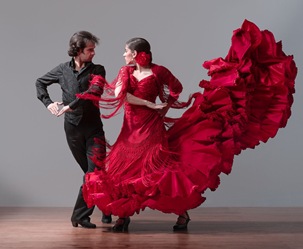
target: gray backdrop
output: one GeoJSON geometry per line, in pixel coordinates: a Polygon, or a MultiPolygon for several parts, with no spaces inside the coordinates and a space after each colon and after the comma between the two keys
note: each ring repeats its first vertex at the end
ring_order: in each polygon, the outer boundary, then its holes
{"type": "MultiPolygon", "coordinates": [[[[107,79],[112,80],[124,62],[122,55],[125,41],[134,36],[143,36],[151,42],[154,61],[167,67],[181,80],[185,89],[182,98],[187,98],[188,94],[199,89],[198,84],[201,79],[209,79],[201,64],[206,60],[227,55],[232,31],[240,27],[245,18],[258,25],[262,30],[267,29],[273,32],[277,41],[282,39],[285,53],[294,55],[299,71],[302,65],[303,51],[302,17],[303,1],[299,0],[219,0],[205,1],[155,0],[151,1],[135,0],[88,0],[84,1],[74,0],[2,0],[0,4],[1,52],[1,123],[0,135],[1,141],[0,160],[0,206],[73,206],[82,178],[82,173],[72,157],[66,143],[63,128],[63,118],[52,116],[37,98],[34,84],[36,79],[60,63],[69,60],[67,53],[69,39],[74,32],[85,29],[101,38],[101,44],[97,47],[94,62],[103,64],[107,70],[107,79]]],[[[281,129],[275,138],[253,150],[245,151],[235,159],[232,173],[228,176],[222,175],[221,184],[216,192],[207,192],[205,206],[303,206],[302,178],[303,174],[302,159],[303,136],[302,131],[302,76],[299,72],[296,82],[296,91],[292,117],[285,129],[281,129]]],[[[104,121],[106,134],[112,143],[121,129],[121,115],[113,119],[104,121]]],[[[60,90],[57,85],[49,88],[54,100],[60,100],[60,90]]]]}

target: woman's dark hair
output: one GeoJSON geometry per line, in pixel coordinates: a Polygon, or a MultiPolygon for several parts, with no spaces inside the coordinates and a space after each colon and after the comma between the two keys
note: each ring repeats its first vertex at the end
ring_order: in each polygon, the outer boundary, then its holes
{"type": "Polygon", "coordinates": [[[150,54],[151,52],[151,47],[149,43],[146,39],[137,37],[135,38],[133,38],[127,41],[126,44],[131,51],[137,50],[135,51],[139,52],[147,52],[145,53],[150,54]]]}
{"type": "Polygon", "coordinates": [[[89,32],[87,31],[80,31],[75,33],[74,33],[72,37],[70,39],[69,46],[68,55],[72,57],[77,56],[79,51],[83,50],[86,46],[88,42],[91,42],[97,45],[99,44],[99,38],[98,38],[89,32]]]}

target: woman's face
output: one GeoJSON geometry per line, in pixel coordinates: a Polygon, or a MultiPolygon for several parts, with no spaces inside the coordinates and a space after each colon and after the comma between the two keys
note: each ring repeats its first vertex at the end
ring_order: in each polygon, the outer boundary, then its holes
{"type": "Polygon", "coordinates": [[[134,60],[135,52],[133,52],[129,49],[127,45],[125,47],[125,51],[123,55],[126,63],[127,65],[135,63],[134,62],[134,60]]]}

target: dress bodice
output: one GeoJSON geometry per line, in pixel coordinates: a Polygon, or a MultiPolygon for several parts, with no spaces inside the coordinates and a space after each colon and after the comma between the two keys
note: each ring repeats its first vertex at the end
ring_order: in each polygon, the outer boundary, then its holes
{"type": "Polygon", "coordinates": [[[160,88],[156,79],[156,77],[152,74],[140,80],[136,78],[131,73],[130,78],[129,93],[133,94],[134,96],[154,102],[159,94],[160,90],[160,88]]]}

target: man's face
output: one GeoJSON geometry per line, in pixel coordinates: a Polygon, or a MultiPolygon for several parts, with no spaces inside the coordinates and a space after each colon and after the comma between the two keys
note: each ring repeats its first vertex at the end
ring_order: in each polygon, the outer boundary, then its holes
{"type": "Polygon", "coordinates": [[[86,46],[83,50],[79,52],[79,56],[82,62],[91,62],[95,54],[95,44],[92,42],[88,42],[86,45],[86,46]]]}

